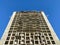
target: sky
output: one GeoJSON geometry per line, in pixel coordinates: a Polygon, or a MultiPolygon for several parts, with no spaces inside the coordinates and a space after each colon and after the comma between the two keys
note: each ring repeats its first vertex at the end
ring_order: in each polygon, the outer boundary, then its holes
{"type": "Polygon", "coordinates": [[[55,32],[59,39],[60,39],[60,0],[0,0],[0,40],[2,36],[9,21],[11,17],[13,12],[16,11],[25,11],[29,10],[30,11],[34,10],[39,11],[44,11],[46,15],[48,18],[48,19],[52,26],[55,32]]]}

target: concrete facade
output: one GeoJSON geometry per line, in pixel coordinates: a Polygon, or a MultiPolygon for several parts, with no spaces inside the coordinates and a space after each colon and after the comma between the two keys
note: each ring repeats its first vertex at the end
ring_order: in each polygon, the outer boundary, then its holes
{"type": "Polygon", "coordinates": [[[12,15],[10,20],[3,35],[0,41],[0,45],[60,45],[59,42],[59,40],[53,29],[46,16],[43,11],[39,12],[31,11],[24,11],[20,12],[13,12],[13,15],[12,15]]]}

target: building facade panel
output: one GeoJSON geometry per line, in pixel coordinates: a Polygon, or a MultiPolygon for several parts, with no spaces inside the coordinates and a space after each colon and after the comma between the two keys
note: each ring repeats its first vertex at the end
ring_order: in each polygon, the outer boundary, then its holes
{"type": "Polygon", "coordinates": [[[53,29],[50,24],[45,14],[43,13],[45,12],[40,12],[30,11],[27,11],[23,12],[14,12],[13,16],[12,16],[10,21],[3,36],[1,40],[1,45],[57,45],[59,43],[59,39],[58,38],[53,30],[53,29]],[[2,43],[2,41],[3,41],[3,42],[2,43]]]}

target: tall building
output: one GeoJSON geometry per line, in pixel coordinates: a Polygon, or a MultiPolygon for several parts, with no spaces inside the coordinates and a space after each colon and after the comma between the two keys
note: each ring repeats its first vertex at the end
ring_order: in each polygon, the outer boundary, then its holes
{"type": "Polygon", "coordinates": [[[0,45],[60,45],[59,42],[59,40],[54,31],[47,18],[43,11],[39,12],[33,11],[23,11],[19,12],[14,12],[10,20],[4,33],[0,41],[0,45]]]}

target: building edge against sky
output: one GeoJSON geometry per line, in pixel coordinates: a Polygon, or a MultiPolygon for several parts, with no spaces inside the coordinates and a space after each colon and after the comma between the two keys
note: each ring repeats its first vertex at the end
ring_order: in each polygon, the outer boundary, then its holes
{"type": "MultiPolygon", "coordinates": [[[[6,28],[4,33],[3,34],[3,35],[0,40],[0,45],[4,45],[3,44],[7,37],[8,33],[9,30],[12,23],[15,16],[16,12],[13,12],[13,15],[12,15],[10,20],[6,28]]],[[[52,33],[52,37],[53,37],[57,44],[58,45],[60,45],[60,42],[58,38],[53,29],[46,16],[42,10],[41,13],[43,16],[51,32],[52,33]]]]}
{"type": "Polygon", "coordinates": [[[48,20],[48,19],[43,11],[41,12],[49,28],[54,39],[57,43],[59,45],[60,45],[60,41],[59,43],[60,39],[59,41],[58,37],[54,31],[54,30],[48,20]]]}
{"type": "Polygon", "coordinates": [[[1,36],[0,43],[1,41],[0,45],[4,45],[3,44],[7,37],[8,33],[9,30],[12,23],[15,16],[16,12],[13,12],[13,13],[7,26],[4,32],[2,38],[1,36]]]}

